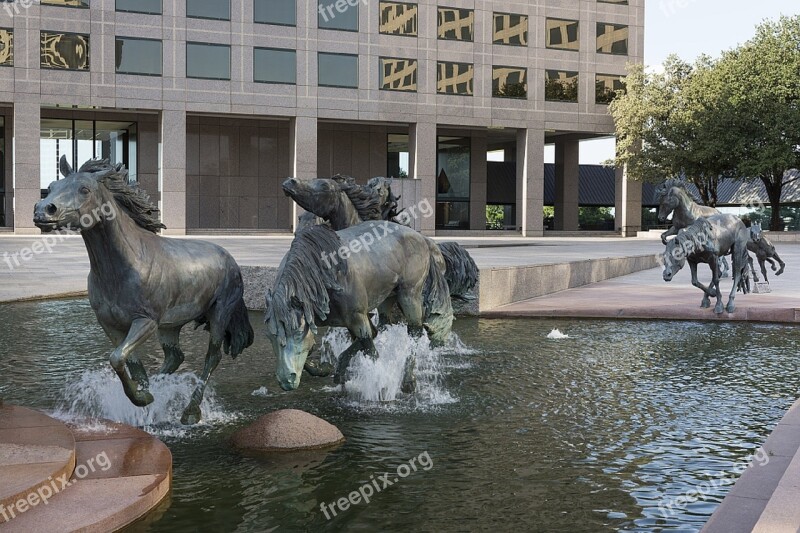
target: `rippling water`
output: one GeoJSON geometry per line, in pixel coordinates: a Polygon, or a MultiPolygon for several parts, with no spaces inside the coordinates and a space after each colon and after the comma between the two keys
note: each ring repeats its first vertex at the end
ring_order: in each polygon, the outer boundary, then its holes
{"type": "MultiPolygon", "coordinates": [[[[189,429],[176,424],[202,364],[207,335],[186,329],[183,339],[187,360],[181,374],[152,381],[157,404],[145,410],[130,407],[107,363],[109,346],[85,299],[0,305],[0,390],[7,401],[72,414],[100,414],[138,424],[163,439],[174,453],[174,487],[170,504],[136,530],[193,531],[197,529],[247,531],[328,529],[437,531],[514,528],[545,531],[694,531],[700,528],[729,488],[722,485],[707,501],[699,501],[665,520],[658,506],[704,482],[726,476],[754,452],[799,393],[798,328],[755,324],[550,320],[458,320],[454,327],[462,343],[432,352],[393,333],[377,342],[387,360],[416,352],[421,379],[418,396],[390,401],[398,384],[389,364],[357,361],[354,379],[344,395],[327,380],[305,376],[298,392],[281,392],[274,378],[275,359],[263,335],[262,315],[251,315],[257,334],[256,344],[235,361],[225,358],[215,374],[203,408],[205,422],[189,429]],[[300,408],[335,423],[349,440],[334,451],[266,458],[242,457],[226,445],[230,434],[263,413],[280,408],[300,408]],[[428,472],[420,469],[373,497],[370,505],[358,504],[327,521],[319,506],[346,496],[374,476],[390,471],[427,451],[434,464],[428,472]],[[567,338],[546,338],[557,327],[567,338]]],[[[161,364],[161,350],[152,340],[139,355],[153,371],[161,364]]],[[[343,340],[330,337],[333,347],[343,340]]]]}

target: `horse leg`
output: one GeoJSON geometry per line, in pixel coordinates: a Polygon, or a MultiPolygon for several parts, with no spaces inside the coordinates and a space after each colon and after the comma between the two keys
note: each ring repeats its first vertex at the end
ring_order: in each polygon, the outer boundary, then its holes
{"type": "Polygon", "coordinates": [[[146,374],[143,367],[136,357],[131,358],[132,352],[152,334],[157,328],[156,322],[146,318],[141,318],[133,321],[125,338],[110,355],[110,362],[121,381],[126,395],[134,405],[142,407],[152,403],[153,397],[145,388],[139,389],[140,384],[146,387],[147,383],[141,383],[134,378],[137,377],[142,378],[142,373],[146,374]],[[126,371],[126,367],[130,358],[131,377],[126,371]]]}
{"type": "Polygon", "coordinates": [[[334,384],[343,384],[345,380],[345,375],[353,356],[360,351],[362,351],[374,360],[378,358],[378,352],[372,340],[375,333],[375,329],[369,319],[368,315],[356,315],[348,329],[355,340],[338,358],[337,368],[334,377],[334,384]]]}
{"type": "Polygon", "coordinates": [[[766,258],[762,256],[758,256],[758,259],[761,270],[764,277],[764,281],[768,282],[767,270],[766,265],[766,258]]]}
{"type": "MultiPolygon", "coordinates": [[[[784,272],[785,266],[785,264],[776,252],[774,252],[773,256],[774,260],[778,260],[777,261],[780,266],[779,270],[776,271],[774,275],[779,276],[784,272]]],[[[773,264],[773,271],[774,269],[774,262],[773,264]]]]}
{"type": "Polygon", "coordinates": [[[758,277],[754,267],[754,263],[752,258],[753,257],[748,254],[748,259],[750,270],[753,276],[753,278],[755,282],[759,282],[760,281],[759,277],[758,277]]]}
{"type": "Polygon", "coordinates": [[[717,269],[717,259],[712,259],[708,261],[712,271],[712,279],[711,286],[714,288],[716,297],[716,303],[714,311],[717,314],[721,314],[724,309],[722,301],[721,292],[719,284],[720,282],[720,278],[719,273],[717,269]]]}
{"type": "Polygon", "coordinates": [[[395,295],[391,295],[378,306],[378,313],[379,317],[378,326],[382,328],[397,322],[394,315],[396,314],[397,303],[395,295]]]}
{"type": "Polygon", "coordinates": [[[710,296],[715,296],[711,291],[711,287],[707,287],[698,280],[697,273],[697,263],[693,261],[688,261],[690,268],[692,280],[692,285],[702,290],[704,294],[701,304],[701,308],[706,308],[710,307],[710,296]]]}
{"type": "Polygon", "coordinates": [[[200,421],[201,417],[200,405],[202,401],[207,383],[211,375],[221,361],[222,353],[221,354],[222,338],[216,338],[212,333],[207,352],[204,366],[199,383],[192,395],[190,402],[182,414],[181,421],[183,425],[191,425],[200,421]]]}
{"type": "MultiPolygon", "coordinates": [[[[141,386],[143,390],[148,390],[149,384],[149,379],[145,367],[135,355],[136,354],[130,354],[126,362],[126,366],[131,377],[135,381],[141,386]]],[[[115,346],[119,346],[124,340],[126,336],[125,333],[100,323],[107,335],[112,341],[115,346]]]]}
{"type": "MultiPolygon", "coordinates": [[[[733,283],[726,309],[727,313],[733,313],[735,309],[735,297],[738,289],[743,280],[743,271],[746,278],[746,266],[739,264],[739,261],[735,260],[733,262],[733,283]]],[[[746,287],[742,288],[743,293],[750,289],[746,287]]],[[[738,250],[734,250],[734,254],[738,252],[738,250]]]]}
{"type": "MultiPolygon", "coordinates": [[[[404,292],[398,296],[398,301],[402,311],[406,317],[409,335],[415,338],[420,338],[424,331],[422,301],[421,294],[414,291],[404,292]]],[[[412,394],[416,389],[416,381],[415,374],[416,358],[413,353],[408,356],[405,363],[403,380],[401,388],[402,392],[408,394],[412,394]]]]}
{"type": "Polygon", "coordinates": [[[160,374],[171,374],[175,372],[184,361],[185,357],[179,345],[179,340],[180,328],[175,329],[158,329],[159,341],[165,356],[163,365],[159,371],[160,374]]]}
{"type": "Polygon", "coordinates": [[[720,274],[720,278],[725,278],[729,277],[729,272],[730,268],[726,258],[721,256],[718,260],[718,265],[720,269],[721,273],[720,274]]]}

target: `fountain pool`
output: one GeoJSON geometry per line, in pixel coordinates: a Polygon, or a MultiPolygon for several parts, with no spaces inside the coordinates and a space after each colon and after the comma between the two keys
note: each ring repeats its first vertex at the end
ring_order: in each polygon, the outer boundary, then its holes
{"type": "MultiPolygon", "coordinates": [[[[173,450],[174,486],[170,502],[136,529],[148,531],[240,530],[248,531],[340,529],[437,531],[516,528],[547,531],[699,530],[731,486],[718,486],[713,495],[665,517],[658,507],[703,482],[727,476],[759,446],[797,396],[800,385],[799,329],[776,325],[674,322],[459,319],[453,327],[461,342],[433,352],[409,341],[397,330],[384,333],[377,344],[387,353],[385,365],[359,364],[346,394],[334,388],[330,380],[304,377],[299,391],[282,392],[274,379],[275,359],[263,333],[263,315],[252,313],[257,342],[236,361],[225,358],[215,374],[203,406],[204,423],[187,429],[177,422],[202,362],[207,335],[186,328],[183,339],[187,360],[178,375],[152,381],[156,403],[144,410],[130,406],[107,362],[110,347],[85,299],[0,304],[0,392],[7,402],[54,411],[63,417],[82,415],[105,416],[143,427],[160,438],[173,450]],[[263,413],[281,408],[302,408],[339,426],[348,442],[332,451],[289,456],[245,457],[228,447],[228,436],[263,413]],[[371,498],[328,519],[319,507],[340,498],[427,451],[433,465],[427,470],[419,469],[371,498]],[[394,393],[393,360],[401,360],[410,350],[417,354],[421,381],[417,397],[390,401],[394,393]],[[547,337],[556,328],[566,336],[547,337]]],[[[151,340],[140,356],[152,372],[161,364],[161,349],[151,340]]]]}

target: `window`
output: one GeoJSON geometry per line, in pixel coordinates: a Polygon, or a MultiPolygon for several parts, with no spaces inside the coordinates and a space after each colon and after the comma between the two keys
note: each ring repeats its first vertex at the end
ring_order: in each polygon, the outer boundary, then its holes
{"type": "Polygon", "coordinates": [[[527,98],[527,69],[521,67],[493,66],[493,86],[492,93],[494,97],[513,98],[527,98]]]}
{"type": "Polygon", "coordinates": [[[89,71],[89,36],[85,35],[65,33],[52,33],[42,31],[40,35],[40,64],[41,68],[76,70],[89,71]]]}
{"type": "Polygon", "coordinates": [[[13,30],[9,29],[0,28],[0,66],[13,66],[14,62],[13,30]]]}
{"type": "Polygon", "coordinates": [[[8,225],[10,221],[6,220],[6,212],[11,210],[6,208],[5,185],[6,180],[5,165],[6,158],[5,139],[5,126],[4,117],[0,116],[0,228],[8,225]]]}
{"type": "Polygon", "coordinates": [[[599,3],[605,3],[623,5],[628,5],[628,0],[598,0],[599,3]]]}
{"type": "Polygon", "coordinates": [[[623,76],[618,75],[596,74],[596,104],[608,104],[616,97],[618,93],[625,93],[625,85],[623,81],[623,76]]]}
{"type": "Polygon", "coordinates": [[[285,84],[296,84],[296,74],[297,70],[296,51],[287,49],[261,48],[254,48],[254,64],[253,69],[255,82],[285,84]]]}
{"type": "Polygon", "coordinates": [[[388,134],[387,149],[387,172],[386,176],[390,178],[409,178],[409,134],[388,134]]]}
{"type": "Polygon", "coordinates": [[[628,46],[629,30],[628,26],[624,25],[604,23],[597,23],[597,52],[602,53],[618,55],[628,55],[628,46]]]}
{"type": "Polygon", "coordinates": [[[548,18],[546,21],[546,44],[547,48],[577,51],[579,50],[579,25],[578,21],[570,20],[552,19],[548,18]]]}
{"type": "Polygon", "coordinates": [[[502,13],[494,13],[493,18],[493,44],[507,45],[527,46],[528,42],[528,16],[502,13]]]}
{"type": "Polygon", "coordinates": [[[89,0],[41,0],[41,5],[54,5],[59,6],[66,7],[89,8],[89,0]]]}
{"type": "Polygon", "coordinates": [[[254,22],[277,25],[292,26],[296,26],[296,0],[254,0],[254,22]]]}
{"type": "Polygon", "coordinates": [[[381,88],[384,90],[389,90],[417,92],[417,60],[411,59],[380,58],[381,77],[381,88]]]}
{"type": "Polygon", "coordinates": [[[318,55],[318,85],[321,86],[347,88],[358,88],[358,55],[327,53],[320,52],[318,55]]]}
{"type": "Polygon", "coordinates": [[[547,70],[545,78],[545,100],[549,101],[572,102],[578,102],[579,81],[578,72],[565,71],[547,70]]]}
{"type": "Polygon", "coordinates": [[[412,4],[392,2],[379,2],[380,18],[379,30],[381,34],[386,34],[408,36],[418,36],[418,8],[417,4],[412,4]]]}
{"type": "Polygon", "coordinates": [[[438,38],[444,40],[473,41],[474,27],[474,11],[469,9],[442,8],[438,8],[438,38]]]}
{"type": "Polygon", "coordinates": [[[437,151],[437,174],[436,183],[437,191],[436,224],[437,228],[448,229],[469,229],[469,214],[471,167],[471,138],[464,137],[438,136],[437,151]]]}
{"type": "Polygon", "coordinates": [[[150,14],[162,14],[162,0],[116,0],[116,11],[150,14]]]}
{"type": "Polygon", "coordinates": [[[353,3],[351,0],[318,0],[318,27],[324,29],[328,29],[348,31],[358,31],[358,21],[359,15],[358,2],[353,3]]]}
{"type": "Polygon", "coordinates": [[[437,62],[437,92],[441,94],[451,94],[473,96],[474,67],[473,64],[445,62],[437,62]]]}
{"type": "Polygon", "coordinates": [[[186,47],[186,76],[189,78],[194,78],[224,80],[229,80],[231,69],[230,46],[226,45],[187,42],[186,47]]]}
{"type": "Polygon", "coordinates": [[[186,0],[186,16],[190,18],[197,18],[223,20],[230,20],[230,0],[186,0]]]}
{"type": "Polygon", "coordinates": [[[123,37],[116,37],[116,72],[120,74],[131,74],[161,76],[163,63],[162,42],[157,40],[123,37]]]}

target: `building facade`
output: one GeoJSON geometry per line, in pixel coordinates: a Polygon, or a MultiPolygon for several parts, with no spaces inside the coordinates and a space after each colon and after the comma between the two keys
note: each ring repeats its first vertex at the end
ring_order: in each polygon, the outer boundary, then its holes
{"type": "MultiPolygon", "coordinates": [[[[417,219],[417,227],[427,234],[486,229],[487,202],[502,212],[504,228],[531,236],[542,235],[544,145],[556,144],[555,230],[578,230],[578,170],[579,140],[613,135],[613,123],[606,108],[629,64],[643,61],[644,0],[539,0],[521,1],[423,0],[412,2],[357,0],[18,0],[0,3],[0,169],[0,225],[20,233],[38,233],[31,220],[32,207],[49,183],[58,178],[58,158],[65,154],[74,167],[95,156],[127,164],[132,175],[160,206],[167,233],[292,231],[297,213],[279,185],[288,176],[306,178],[348,173],[362,182],[375,175],[394,176],[405,205],[426,201],[435,206],[435,216],[417,219]],[[515,166],[516,190],[498,190],[488,170],[487,153],[515,166]]],[[[617,227],[634,229],[641,212],[641,189],[620,174],[617,180],[617,227]]]]}

